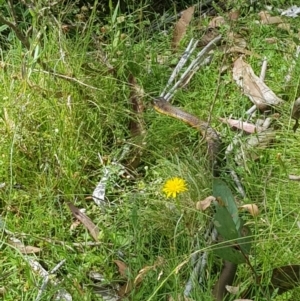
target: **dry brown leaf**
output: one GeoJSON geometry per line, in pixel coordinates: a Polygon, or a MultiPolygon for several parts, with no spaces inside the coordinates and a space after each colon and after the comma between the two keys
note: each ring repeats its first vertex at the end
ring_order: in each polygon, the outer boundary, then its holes
{"type": "Polygon", "coordinates": [[[148,271],[153,270],[157,270],[155,269],[165,263],[163,258],[159,256],[155,262],[154,265],[150,266],[147,266],[141,269],[136,277],[134,281],[134,285],[136,286],[141,283],[144,277],[148,272],[148,271]]]}
{"type": "Polygon", "coordinates": [[[144,267],[144,268],[140,270],[138,274],[134,280],[134,285],[137,285],[141,283],[144,277],[148,272],[148,271],[153,270],[156,268],[153,266],[148,266],[144,267]]]}
{"type": "Polygon", "coordinates": [[[129,101],[131,106],[132,114],[131,112],[132,118],[129,125],[129,126],[132,138],[133,137],[137,136],[142,135],[142,134],[144,130],[143,119],[142,121],[141,114],[142,114],[144,110],[143,99],[145,93],[144,92],[143,88],[142,88],[138,85],[136,80],[132,73],[129,77],[129,81],[130,91],[129,101]]]}
{"type": "Polygon", "coordinates": [[[67,204],[74,217],[76,218],[85,226],[90,233],[96,242],[97,241],[99,240],[99,230],[97,226],[92,222],[90,218],[83,213],[75,206],[70,202],[67,204]]]}
{"type": "Polygon", "coordinates": [[[243,209],[249,212],[252,216],[256,216],[259,215],[259,210],[257,205],[255,204],[245,204],[245,205],[238,207],[241,209],[243,209]]]}
{"type": "Polygon", "coordinates": [[[219,118],[222,122],[227,124],[231,127],[242,130],[246,133],[250,133],[250,134],[262,131],[264,129],[261,127],[257,127],[256,125],[246,122],[244,122],[240,120],[221,118],[219,118]]]}
{"type": "Polygon", "coordinates": [[[261,11],[259,14],[261,20],[261,24],[278,24],[283,23],[282,19],[278,16],[272,16],[266,11],[261,11]]]}
{"type": "Polygon", "coordinates": [[[30,254],[37,253],[41,251],[41,248],[36,247],[32,246],[26,246],[20,249],[20,251],[21,253],[26,254],[30,254]]]}
{"type": "Polygon", "coordinates": [[[255,74],[253,70],[250,65],[243,61],[242,56],[234,62],[233,73],[233,77],[236,82],[242,89],[244,94],[261,110],[266,110],[270,106],[275,106],[280,104],[284,101],[281,98],[277,97],[275,93],[257,76],[255,74]]]}
{"type": "Polygon", "coordinates": [[[209,21],[208,28],[214,28],[219,27],[224,24],[226,24],[224,17],[220,16],[216,16],[218,17],[214,17],[210,22],[209,21]]]}
{"type": "Polygon", "coordinates": [[[201,211],[205,211],[209,206],[210,208],[211,203],[217,199],[213,196],[210,196],[201,201],[198,201],[196,204],[196,209],[201,211]]]}
{"type": "Polygon", "coordinates": [[[131,171],[134,171],[140,164],[142,153],[145,146],[144,144],[145,140],[144,138],[146,133],[144,121],[143,116],[144,107],[143,103],[144,91],[138,84],[134,76],[130,74],[129,78],[130,90],[130,95],[129,100],[131,107],[131,116],[129,126],[131,137],[134,139],[133,144],[136,147],[133,147],[128,155],[128,158],[126,164],[126,168],[131,171]]]}
{"type": "Polygon", "coordinates": [[[119,260],[114,260],[114,263],[118,266],[119,274],[123,277],[127,278],[128,274],[128,269],[127,265],[123,262],[119,260]]]}
{"type": "Polygon", "coordinates": [[[39,253],[41,250],[42,249],[37,247],[31,246],[26,246],[18,239],[14,238],[10,238],[9,240],[9,244],[13,246],[19,250],[22,254],[30,254],[39,253]]]}
{"type": "Polygon", "coordinates": [[[192,6],[187,9],[183,11],[181,17],[175,25],[174,31],[173,33],[172,48],[175,49],[177,48],[180,42],[184,36],[186,32],[188,26],[193,16],[195,8],[195,6],[192,6]]]}
{"type": "MultiPolygon", "coordinates": [[[[128,282],[119,288],[118,293],[119,297],[123,297],[129,293],[135,288],[138,287],[143,280],[144,276],[151,270],[155,270],[156,268],[164,263],[164,259],[163,258],[159,256],[155,262],[153,266],[147,266],[140,270],[134,281],[130,280],[126,281],[128,282]]],[[[117,265],[119,269],[119,274],[126,278],[128,269],[126,265],[126,264],[119,260],[114,260],[114,261],[117,265]]]]}

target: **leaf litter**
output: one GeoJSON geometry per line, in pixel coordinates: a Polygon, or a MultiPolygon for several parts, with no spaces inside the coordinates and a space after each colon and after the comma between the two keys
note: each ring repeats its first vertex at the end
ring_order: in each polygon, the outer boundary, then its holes
{"type": "Polygon", "coordinates": [[[175,25],[173,35],[172,43],[172,47],[174,50],[178,47],[181,40],[182,40],[186,33],[187,28],[192,19],[195,10],[195,6],[192,6],[187,9],[183,11],[181,17],[175,25]]]}

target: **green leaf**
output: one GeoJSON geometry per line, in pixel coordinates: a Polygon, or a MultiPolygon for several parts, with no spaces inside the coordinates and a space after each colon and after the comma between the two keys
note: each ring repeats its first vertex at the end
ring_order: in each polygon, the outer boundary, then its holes
{"type": "Polygon", "coordinates": [[[214,179],[213,184],[213,196],[217,198],[221,198],[228,210],[236,226],[236,229],[240,229],[241,221],[238,215],[238,209],[234,199],[233,195],[230,190],[226,183],[219,179],[214,179]]]}
{"type": "Polygon", "coordinates": [[[218,256],[223,259],[231,262],[237,264],[241,264],[246,262],[246,260],[242,253],[239,250],[235,249],[231,246],[224,246],[224,248],[222,244],[222,247],[213,250],[214,253],[218,256]]]}
{"type": "Polygon", "coordinates": [[[214,216],[214,224],[219,234],[226,240],[231,240],[233,244],[235,240],[236,239],[240,237],[240,236],[237,230],[236,225],[233,220],[231,214],[228,212],[227,207],[221,206],[218,204],[216,204],[216,212],[214,216]]]}
{"type": "Polygon", "coordinates": [[[252,243],[252,239],[253,239],[251,231],[249,227],[244,225],[242,225],[240,230],[239,233],[240,237],[236,242],[238,245],[246,255],[250,254],[250,251],[252,243]]]}

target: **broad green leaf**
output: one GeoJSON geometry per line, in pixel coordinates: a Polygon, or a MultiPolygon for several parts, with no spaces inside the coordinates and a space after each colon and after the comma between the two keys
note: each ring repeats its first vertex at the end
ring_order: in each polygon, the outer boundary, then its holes
{"type": "Polygon", "coordinates": [[[240,236],[236,228],[236,224],[234,222],[230,213],[228,212],[227,207],[223,206],[220,206],[217,202],[216,207],[216,212],[214,216],[214,224],[218,233],[222,236],[224,240],[231,240],[233,244],[235,240],[236,239],[240,237],[240,236]]]}
{"type": "Polygon", "coordinates": [[[226,247],[221,246],[223,247],[213,250],[213,251],[216,255],[223,259],[231,262],[237,264],[241,264],[246,262],[246,260],[242,253],[239,250],[235,249],[231,246],[224,246],[226,247]]]}
{"type": "Polygon", "coordinates": [[[247,256],[250,252],[251,247],[252,243],[252,234],[250,229],[248,226],[242,225],[240,230],[239,233],[240,237],[237,241],[236,239],[236,244],[238,244],[238,245],[247,256]]]}
{"type": "Polygon", "coordinates": [[[221,198],[228,210],[236,226],[236,229],[239,229],[241,223],[240,219],[238,215],[238,208],[235,202],[233,195],[230,190],[226,183],[219,179],[214,179],[213,184],[213,196],[221,198]]]}

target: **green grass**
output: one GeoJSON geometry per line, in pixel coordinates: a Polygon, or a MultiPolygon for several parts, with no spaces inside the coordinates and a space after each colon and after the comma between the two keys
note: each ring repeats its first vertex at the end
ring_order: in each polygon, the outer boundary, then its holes
{"type": "MultiPolygon", "coordinates": [[[[195,211],[195,203],[211,194],[212,184],[211,174],[206,165],[205,150],[197,132],[180,122],[158,114],[151,108],[151,102],[163,89],[181,52],[173,55],[170,49],[171,34],[139,32],[135,20],[139,20],[139,10],[133,12],[124,22],[118,23],[117,18],[123,14],[116,9],[101,25],[93,11],[86,21],[86,27],[70,35],[63,34],[56,24],[48,27],[39,54],[41,59],[57,72],[73,76],[95,89],[37,71],[40,67],[12,33],[8,45],[1,53],[3,67],[0,71],[1,86],[0,169],[1,181],[6,186],[0,190],[1,222],[26,245],[40,247],[43,251],[32,256],[49,271],[64,258],[66,262],[56,275],[61,281],[56,288],[48,284],[41,300],[50,300],[58,288],[64,288],[72,294],[74,300],[101,300],[93,291],[88,275],[92,270],[101,273],[109,284],[122,280],[114,260],[123,260],[129,268],[128,277],[133,280],[144,267],[153,265],[162,257],[163,264],[148,272],[141,284],[129,293],[129,300],[167,300],[171,294],[175,301],[180,299],[191,271],[190,256],[195,250],[207,248],[203,238],[208,214],[195,211]],[[143,116],[146,128],[146,144],[136,178],[132,179],[121,176],[118,168],[113,169],[107,184],[106,199],[112,204],[102,211],[88,198],[103,175],[104,168],[99,159],[99,153],[107,164],[118,160],[126,147],[132,144],[129,128],[130,114],[128,77],[131,72],[145,91],[144,103],[146,108],[143,116]],[[77,207],[86,209],[86,213],[100,229],[100,245],[75,247],[74,243],[89,242],[93,239],[82,225],[70,231],[73,219],[66,202],[73,202],[77,207]],[[175,201],[167,200],[161,190],[165,181],[174,176],[181,177],[187,181],[189,189],[175,201]],[[114,69],[111,73],[100,58],[104,56],[114,69]],[[158,56],[170,56],[164,65],[158,62],[158,56]],[[25,63],[27,68],[27,77],[20,73],[25,63]],[[99,32],[100,26],[107,26],[106,33],[99,32]],[[100,43],[95,44],[95,32],[100,43]]],[[[299,132],[293,134],[290,116],[293,101],[299,96],[300,66],[299,61],[293,70],[291,82],[286,86],[284,80],[295,52],[294,35],[270,26],[256,24],[257,14],[250,11],[230,28],[237,33],[246,24],[250,34],[245,36],[249,49],[268,59],[266,82],[286,102],[279,108],[280,118],[274,121],[276,138],[271,147],[257,150],[260,161],[244,160],[244,168],[231,165],[239,175],[247,195],[245,202],[258,204],[262,212],[256,219],[246,218],[255,236],[251,262],[258,272],[267,272],[277,266],[300,263],[298,214],[300,183],[288,181],[287,174],[300,174],[299,162],[300,156],[298,141],[299,132]],[[264,42],[266,37],[276,37],[279,43],[270,45],[264,42]]],[[[208,119],[211,103],[216,94],[216,101],[212,114],[212,124],[221,133],[224,143],[228,145],[236,133],[218,121],[218,117],[245,118],[244,112],[252,105],[231,79],[231,67],[220,75],[221,64],[232,65],[232,58],[217,51],[211,65],[198,71],[187,88],[178,91],[174,98],[174,103],[204,120],[208,119]]],[[[9,244],[9,235],[1,230],[0,287],[5,289],[3,300],[35,300],[42,280],[28,265],[25,256],[9,244]]],[[[206,289],[195,286],[190,297],[194,300],[211,300],[210,291],[217,278],[221,261],[209,252],[206,289]]],[[[245,265],[240,265],[235,283],[244,288],[251,282],[251,270],[245,265]]],[[[194,20],[182,44],[182,51],[189,40],[197,31],[198,20],[194,20]]],[[[253,56],[245,59],[259,75],[261,60],[253,56]]],[[[222,177],[240,198],[229,175],[224,172],[222,177]]],[[[286,300],[295,300],[300,293],[296,291],[286,294],[286,300]]],[[[300,22],[298,18],[286,20],[296,29],[300,22]]],[[[44,23],[35,26],[41,31],[49,20],[45,18],[44,23]]],[[[225,27],[224,34],[230,29],[225,27]]]]}

